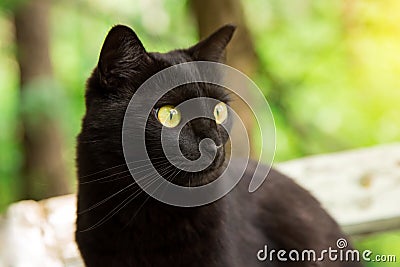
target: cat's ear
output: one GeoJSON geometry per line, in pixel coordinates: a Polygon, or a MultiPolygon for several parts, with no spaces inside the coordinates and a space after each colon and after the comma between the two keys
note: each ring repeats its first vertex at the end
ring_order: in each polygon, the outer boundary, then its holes
{"type": "Polygon", "coordinates": [[[227,24],[216,31],[209,36],[187,50],[190,56],[195,60],[201,60],[208,61],[221,62],[225,60],[225,51],[226,47],[231,39],[236,28],[236,26],[229,24],[227,24]]]}
{"type": "Polygon", "coordinates": [[[146,62],[149,58],[141,42],[133,30],[127,26],[117,25],[110,30],[106,38],[102,47],[98,64],[99,77],[102,85],[106,87],[114,87],[120,85],[128,80],[133,78],[134,74],[137,73],[140,66],[146,62]]]}

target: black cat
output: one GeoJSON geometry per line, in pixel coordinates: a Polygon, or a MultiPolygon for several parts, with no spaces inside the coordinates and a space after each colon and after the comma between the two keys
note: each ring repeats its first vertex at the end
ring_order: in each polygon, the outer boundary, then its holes
{"type": "MultiPolygon", "coordinates": [[[[324,261],[308,261],[280,260],[276,257],[263,259],[266,254],[263,250],[266,244],[269,251],[283,249],[287,251],[313,249],[318,253],[330,247],[335,248],[337,239],[345,237],[338,226],[311,195],[288,178],[274,170],[269,173],[267,180],[257,192],[251,194],[247,191],[249,180],[254,171],[255,163],[250,162],[239,184],[226,196],[210,204],[198,207],[187,208],[168,205],[151,198],[134,183],[124,158],[122,143],[122,124],[129,101],[141,84],[152,75],[174,64],[193,61],[222,61],[225,49],[233,34],[235,27],[230,25],[224,26],[207,38],[190,48],[177,50],[166,53],[148,53],[134,32],[128,27],[119,25],[112,28],[105,40],[98,63],[87,83],[86,100],[86,112],[78,140],[77,159],[79,182],[76,240],[85,263],[87,267],[191,266],[361,266],[358,262],[329,261],[326,256],[324,261]]],[[[212,119],[196,119],[185,125],[179,137],[179,145],[183,154],[189,159],[196,159],[200,154],[198,148],[201,138],[211,138],[215,144],[214,151],[217,155],[211,165],[206,169],[197,173],[179,172],[167,160],[161,149],[160,133],[164,124],[173,131],[174,121],[171,111],[173,107],[186,100],[202,96],[214,98],[223,103],[228,103],[227,93],[221,88],[205,84],[189,84],[182,90],[169,92],[154,106],[154,116],[149,116],[146,128],[146,145],[153,164],[163,177],[183,186],[203,185],[217,178],[225,166],[225,144],[228,138],[227,131],[212,119]]]]}

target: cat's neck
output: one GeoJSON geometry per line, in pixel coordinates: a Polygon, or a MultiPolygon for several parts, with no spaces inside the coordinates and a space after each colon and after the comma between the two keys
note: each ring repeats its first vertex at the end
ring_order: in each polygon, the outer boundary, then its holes
{"type": "Polygon", "coordinates": [[[164,235],[166,230],[175,232],[183,238],[187,235],[191,235],[193,237],[202,238],[205,232],[209,232],[211,228],[217,231],[222,227],[226,219],[225,201],[221,200],[201,207],[177,207],[166,204],[153,199],[149,199],[143,205],[143,200],[139,200],[132,205],[132,210],[127,211],[128,215],[134,213],[135,215],[131,217],[128,226],[135,231],[139,229],[147,228],[156,234],[158,230],[160,235],[164,235]]]}
{"type": "Polygon", "coordinates": [[[150,200],[141,207],[139,202],[134,204],[135,208],[140,208],[140,210],[125,228],[127,238],[133,240],[132,244],[135,250],[145,252],[150,254],[159,255],[161,251],[168,251],[168,255],[185,255],[184,259],[188,259],[188,264],[193,264],[190,260],[194,258],[198,258],[197,254],[204,254],[204,262],[210,261],[210,267],[212,262],[225,262],[227,253],[221,253],[229,250],[226,231],[227,219],[224,199],[205,206],[186,208],[171,206],[154,200],[150,200]],[[213,251],[216,253],[209,253],[213,251]]]}

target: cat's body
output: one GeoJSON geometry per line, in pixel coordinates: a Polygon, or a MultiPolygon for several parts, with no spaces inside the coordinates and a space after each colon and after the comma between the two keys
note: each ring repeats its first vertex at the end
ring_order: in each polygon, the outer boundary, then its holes
{"type": "MultiPolygon", "coordinates": [[[[226,26],[199,44],[187,50],[179,50],[164,54],[146,52],[134,33],[126,27],[116,26],[111,31],[104,44],[98,65],[88,82],[86,97],[87,112],[83,122],[82,131],[78,139],[78,169],[79,181],[78,212],[76,240],[87,267],[180,266],[334,266],[359,266],[358,263],[332,262],[327,259],[323,262],[281,262],[275,256],[273,261],[260,261],[256,254],[267,245],[269,250],[314,249],[318,252],[336,246],[336,240],[344,237],[338,226],[311,195],[288,178],[273,169],[259,190],[250,194],[247,189],[254,170],[255,163],[251,162],[238,185],[227,195],[218,201],[202,206],[189,208],[172,206],[158,201],[150,197],[134,184],[124,160],[122,144],[122,123],[128,103],[138,86],[156,72],[174,64],[195,60],[219,61],[233,33],[233,27],[226,26]]],[[[212,138],[216,143],[226,143],[226,133],[217,124],[199,120],[193,123],[199,125],[184,130],[185,146],[193,135],[212,138]]],[[[216,178],[222,167],[225,150],[217,150],[220,156],[213,164],[213,168],[190,177],[193,183],[202,184],[216,178]]],[[[225,94],[213,89],[201,89],[191,88],[179,96],[189,100],[199,93],[224,101],[225,94]]],[[[160,144],[150,132],[148,145],[153,147],[150,157],[156,162],[162,155],[156,147],[160,144]]],[[[154,136],[161,128],[155,119],[147,126],[154,136]]],[[[183,147],[183,153],[189,158],[199,156],[191,149],[183,147]]],[[[187,175],[177,175],[177,183],[185,183],[187,175]]],[[[162,102],[177,101],[174,95],[169,95],[162,102]]],[[[171,173],[166,172],[166,176],[170,177],[171,173]]]]}

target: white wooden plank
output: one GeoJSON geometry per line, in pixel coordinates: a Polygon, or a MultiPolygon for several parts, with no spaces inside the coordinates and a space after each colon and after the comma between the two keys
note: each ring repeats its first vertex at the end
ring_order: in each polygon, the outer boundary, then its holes
{"type": "Polygon", "coordinates": [[[400,217],[400,144],[391,144],[376,147],[309,157],[278,164],[277,168],[284,173],[292,177],[319,199],[322,204],[340,224],[346,227],[354,225],[400,217]]]}

